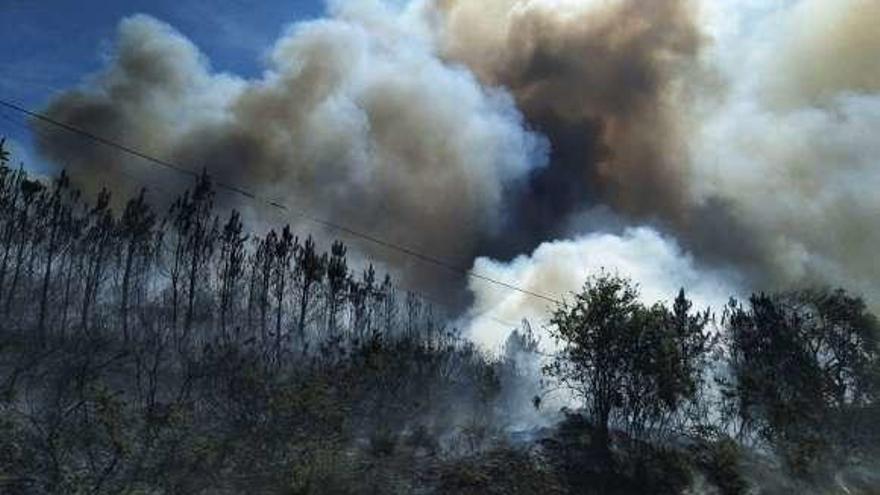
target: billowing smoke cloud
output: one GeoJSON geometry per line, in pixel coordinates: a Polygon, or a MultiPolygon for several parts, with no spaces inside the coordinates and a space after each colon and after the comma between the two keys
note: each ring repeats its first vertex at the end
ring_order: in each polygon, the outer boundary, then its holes
{"type": "MultiPolygon", "coordinates": [[[[647,222],[670,234],[703,265],[735,272],[752,289],[772,289],[811,284],[838,284],[864,294],[875,307],[880,299],[880,266],[877,262],[879,195],[873,192],[880,183],[880,143],[875,136],[880,127],[880,37],[871,20],[880,17],[880,4],[871,0],[759,2],[500,1],[488,5],[451,1],[440,3],[447,16],[446,45],[452,56],[465,61],[488,82],[509,84],[528,118],[548,133],[555,150],[544,176],[560,173],[569,184],[583,178],[587,185],[576,202],[556,209],[567,222],[557,225],[556,237],[581,216],[577,208],[596,200],[618,212],[611,222],[647,222]],[[581,161],[573,165],[562,153],[572,141],[587,149],[571,154],[581,161]],[[541,126],[549,114],[561,127],[541,126]],[[488,11],[501,22],[486,22],[488,11]]],[[[595,269],[596,264],[577,258],[547,265],[534,257],[554,244],[544,244],[529,261],[519,258],[508,265],[476,264],[527,285],[523,272],[568,273],[595,269]]],[[[543,284],[544,293],[559,294],[572,290],[572,279],[543,284]]],[[[478,301],[493,300],[483,288],[474,287],[478,301]]],[[[634,273],[637,281],[653,285],[650,275],[634,273]]],[[[505,310],[526,302],[497,306],[509,318],[517,318],[505,310]]],[[[638,256],[639,263],[663,263],[638,256]]],[[[704,276],[719,283],[724,278],[704,276]]],[[[572,245],[590,245],[575,239],[572,245]]]]}
{"type": "MultiPolygon", "coordinates": [[[[687,0],[616,0],[612,1],[506,0],[472,1],[464,0],[438,0],[434,7],[442,21],[438,36],[447,56],[469,65],[485,82],[510,88],[530,122],[549,137],[553,145],[551,165],[534,178],[528,194],[519,197],[520,234],[529,248],[550,236],[559,235],[569,215],[587,206],[604,203],[638,218],[664,217],[676,220],[681,213],[686,157],[682,142],[685,125],[676,98],[686,87],[702,42],[694,5],[687,0]]],[[[512,240],[504,237],[501,253],[509,252],[512,240]]]]}
{"type": "MultiPolygon", "coordinates": [[[[251,81],[212,72],[203,55],[188,40],[168,26],[146,15],[122,20],[117,45],[107,69],[90,80],[84,88],[61,95],[46,110],[53,117],[188,167],[205,167],[220,180],[258,191],[260,195],[303,208],[313,214],[468,266],[478,240],[504,223],[504,192],[517,188],[529,171],[545,163],[546,145],[541,137],[528,131],[510,96],[502,90],[481,85],[468,70],[442,62],[421,39],[394,22],[376,23],[386,13],[376,5],[355,17],[348,11],[339,18],[298,24],[277,42],[271,56],[271,66],[263,78],[251,81]]],[[[79,175],[86,169],[88,185],[109,184],[115,191],[143,181],[155,182],[155,168],[122,163],[131,158],[59,132],[43,133],[42,151],[60,163],[72,164],[79,175]]],[[[395,253],[376,249],[372,255],[404,269],[407,258],[388,258],[395,253]]],[[[433,271],[420,282],[435,280],[447,287],[449,283],[433,271]]],[[[402,272],[415,276],[423,266],[415,264],[402,272]]]]}
{"type": "MultiPolygon", "coordinates": [[[[569,240],[548,242],[541,245],[530,255],[519,256],[508,264],[485,258],[477,258],[474,269],[498,279],[511,281],[532,292],[571,301],[571,294],[580,290],[588,277],[603,271],[631,278],[638,283],[642,298],[647,305],[659,301],[671,302],[681,288],[685,288],[696,309],[721,308],[731,297],[742,291],[742,282],[736,274],[702,267],[673,240],[663,236],[653,229],[643,227],[625,229],[621,234],[603,233],[588,234],[569,240]]],[[[552,304],[526,294],[502,289],[479,280],[472,280],[469,287],[476,295],[475,303],[471,309],[469,332],[472,339],[490,349],[499,349],[510,330],[498,321],[515,322],[523,318],[531,321],[544,346],[553,346],[544,333],[552,304]]]]}
{"type": "Polygon", "coordinates": [[[711,197],[724,201],[745,233],[759,243],[764,285],[828,284],[841,285],[864,293],[875,306],[880,302],[880,266],[875,259],[880,241],[880,196],[875,191],[880,182],[880,142],[875,138],[880,125],[880,35],[871,19],[880,17],[880,3],[869,0],[824,1],[803,0],[778,6],[757,8],[731,3],[715,4],[705,23],[716,41],[704,56],[726,86],[723,95],[704,93],[694,105],[700,124],[691,137],[692,201],[699,202],[711,197]]]}
{"type": "MultiPolygon", "coordinates": [[[[123,21],[117,46],[107,70],[51,103],[51,115],[168,159],[210,169],[222,179],[259,190],[262,195],[309,207],[334,220],[466,265],[481,254],[476,269],[556,297],[578,288],[589,272],[601,266],[637,277],[648,299],[671,297],[680,284],[716,305],[735,291],[824,283],[856,289],[876,305],[880,299],[880,264],[875,262],[880,208],[880,142],[875,138],[880,125],[880,35],[873,25],[880,12],[875,0],[744,2],[729,0],[418,0],[399,2],[331,1],[329,19],[297,24],[275,45],[266,75],[254,81],[214,72],[195,47],[171,28],[146,17],[123,21]]],[[[59,162],[92,168],[92,182],[126,183],[125,173],[145,178],[135,167],[117,166],[124,157],[53,132],[43,142],[42,151],[59,162]]],[[[485,285],[471,285],[477,302],[470,314],[517,320],[545,309],[543,303],[485,285]]],[[[383,251],[371,251],[404,273],[449,288],[444,275],[383,251]]]]}

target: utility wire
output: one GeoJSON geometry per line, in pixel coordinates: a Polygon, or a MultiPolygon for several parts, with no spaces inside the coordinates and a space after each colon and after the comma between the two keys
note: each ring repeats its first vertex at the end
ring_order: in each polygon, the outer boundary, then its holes
{"type": "MultiPolygon", "coordinates": [[[[507,283],[410,248],[312,215],[301,209],[294,209],[283,203],[267,198],[263,198],[252,192],[233,184],[220,181],[214,183],[217,187],[243,196],[255,201],[263,202],[271,207],[288,212],[312,223],[361,239],[390,250],[397,251],[425,263],[434,265],[456,273],[460,273],[473,279],[479,280],[552,303],[561,304],[558,299],[507,283]]],[[[33,111],[0,98],[0,105],[106,146],[116,149],[184,175],[198,178],[198,173],[187,168],[152,156],[146,153],[92,133],[67,123],[59,121],[41,113],[33,111]]]]}
{"type": "MultiPolygon", "coordinates": [[[[427,264],[442,268],[451,272],[462,274],[470,278],[488,283],[555,304],[561,304],[561,301],[553,297],[514,285],[454,264],[444,260],[370,234],[362,232],[310,214],[301,208],[295,209],[272,199],[260,197],[255,193],[233,184],[218,181],[214,184],[220,189],[229,191],[257,202],[261,202],[273,208],[290,213],[307,221],[345,234],[351,237],[358,238],[390,250],[399,252],[427,264]]],[[[62,129],[73,134],[86,138],[103,145],[124,152],[148,162],[197,179],[199,173],[168,161],[160,159],[141,151],[95,134],[70,124],[52,118],[39,112],[33,111],[6,100],[0,99],[0,105],[40,121],[62,129]]]]}
{"type": "MultiPolygon", "coordinates": [[[[395,289],[410,293],[416,296],[425,302],[437,307],[446,309],[447,311],[454,312],[451,306],[436,299],[432,298],[417,290],[394,283],[392,285],[395,289]]],[[[520,324],[498,318],[489,314],[492,310],[487,310],[472,315],[471,318],[486,318],[499,325],[509,328],[514,328],[519,326],[520,324]]],[[[24,122],[17,120],[0,110],[0,118],[1,118],[25,130],[33,130],[24,122]]],[[[133,181],[142,183],[143,180],[130,174],[123,170],[118,171],[133,181]]],[[[39,133],[41,128],[35,130],[39,133]]]]}

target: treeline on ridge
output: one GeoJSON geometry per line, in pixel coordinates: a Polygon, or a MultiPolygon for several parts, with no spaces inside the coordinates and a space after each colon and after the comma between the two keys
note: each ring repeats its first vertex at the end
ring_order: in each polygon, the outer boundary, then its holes
{"type": "MultiPolygon", "coordinates": [[[[593,445],[600,460],[611,458],[612,432],[651,448],[694,440],[714,444],[711,456],[726,455],[741,449],[774,454],[782,463],[787,474],[819,484],[835,477],[834,471],[863,463],[876,472],[880,437],[880,326],[863,301],[840,290],[801,290],[775,294],[753,294],[745,304],[732,299],[719,315],[695,311],[682,289],[669,308],[663,303],[646,305],[640,301],[638,287],[624,277],[605,273],[590,277],[581,292],[555,310],[549,329],[559,348],[543,369],[578,400],[593,425],[593,445]]],[[[733,464],[728,470],[727,488],[738,494],[746,489],[733,464]]],[[[870,490],[875,490],[880,482],[875,476],[870,490]]]]}
{"type": "Polygon", "coordinates": [[[221,219],[214,208],[214,188],[206,172],[162,214],[152,208],[144,192],[114,209],[109,191],[101,191],[94,202],[85,201],[64,172],[47,184],[9,167],[5,150],[0,168],[0,491],[15,493],[126,493],[155,490],[168,493],[294,491],[316,490],[381,482],[382,470],[359,458],[352,460],[347,449],[364,442],[364,453],[384,453],[404,438],[414,448],[433,453],[447,432],[467,430],[444,443],[446,449],[476,445],[498,394],[500,367],[457,334],[438,308],[415,293],[397,290],[388,276],[380,278],[371,265],[358,273],[349,266],[346,246],[338,241],[323,253],[312,238],[298,238],[288,226],[259,236],[248,234],[237,211],[221,219]],[[344,476],[338,466],[350,466],[344,476]]]}
{"type": "Polygon", "coordinates": [[[842,290],[819,289],[755,295],[712,312],[695,308],[683,289],[671,303],[644,304],[633,281],[612,273],[589,274],[583,288],[553,310],[547,329],[554,342],[539,342],[527,323],[512,332],[500,355],[486,353],[462,337],[442,312],[415,294],[397,290],[389,277],[350,268],[345,245],[337,241],[324,253],[311,237],[300,238],[288,227],[250,235],[238,213],[218,216],[210,177],[205,173],[164,212],[155,211],[144,192],[115,208],[107,190],[86,202],[65,173],[45,183],[12,168],[0,146],[0,493],[680,493],[702,481],[720,493],[741,494],[757,486],[770,494],[843,481],[870,494],[880,483],[852,466],[878,467],[880,436],[880,328],[862,300],[842,290]]]}

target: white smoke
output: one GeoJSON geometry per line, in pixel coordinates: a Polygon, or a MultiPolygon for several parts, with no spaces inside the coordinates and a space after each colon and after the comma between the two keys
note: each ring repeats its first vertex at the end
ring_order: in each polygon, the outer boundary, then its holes
{"type": "Polygon", "coordinates": [[[750,6],[750,2],[722,2],[706,8],[706,26],[714,38],[702,59],[718,73],[721,91],[699,95],[693,110],[699,123],[690,142],[692,170],[691,190],[695,203],[709,197],[724,198],[748,232],[763,244],[771,282],[778,285],[837,284],[864,293],[876,305],[880,300],[880,266],[875,259],[880,241],[880,196],[875,192],[880,183],[880,143],[876,136],[880,125],[880,33],[874,24],[880,16],[880,3],[872,0],[803,0],[750,6]]]}
{"type": "MultiPolygon", "coordinates": [[[[571,239],[544,243],[531,254],[518,257],[509,263],[479,257],[473,265],[476,272],[516,285],[531,292],[562,300],[572,300],[571,295],[580,290],[588,277],[604,271],[632,278],[639,286],[642,300],[649,305],[659,301],[671,302],[683,287],[697,309],[719,308],[742,290],[736,274],[702,267],[672,239],[663,236],[650,227],[627,228],[622,234],[600,233],[588,234],[571,239]]],[[[471,338],[488,349],[498,350],[511,331],[498,321],[516,322],[525,319],[530,321],[545,345],[553,345],[546,335],[547,320],[554,304],[524,293],[513,291],[475,279],[471,281],[470,288],[475,296],[468,333],[471,338]]]]}

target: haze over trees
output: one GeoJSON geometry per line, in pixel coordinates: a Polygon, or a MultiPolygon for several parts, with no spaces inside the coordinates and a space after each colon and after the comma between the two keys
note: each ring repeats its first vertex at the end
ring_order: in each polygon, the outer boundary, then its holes
{"type": "Polygon", "coordinates": [[[829,291],[808,290],[774,295],[758,294],[751,297],[747,307],[733,301],[727,310],[726,361],[731,377],[719,381],[725,400],[725,415],[734,425],[738,438],[770,443],[794,469],[805,470],[821,455],[845,455],[877,445],[877,415],[880,397],[880,354],[877,341],[880,331],[877,319],[867,311],[863,301],[841,290],[829,291]]]}
{"type": "Polygon", "coordinates": [[[871,475],[880,442],[880,327],[861,299],[842,290],[810,290],[757,295],[717,310],[695,308],[684,289],[669,303],[644,304],[634,281],[613,273],[585,274],[585,287],[554,310],[547,328],[556,342],[540,342],[527,322],[513,332],[499,356],[481,350],[459,335],[450,316],[416,294],[404,292],[370,266],[353,269],[344,243],[334,241],[325,252],[319,241],[284,227],[253,235],[236,211],[218,213],[211,178],[205,172],[164,212],[152,207],[148,191],[116,202],[109,191],[84,199],[66,174],[45,182],[9,166],[9,155],[0,149],[0,493],[680,493],[689,487],[710,486],[722,493],[744,493],[753,486],[771,493],[844,480],[850,490],[870,493],[879,480],[871,475]],[[868,475],[851,466],[868,466],[868,475]]]}

